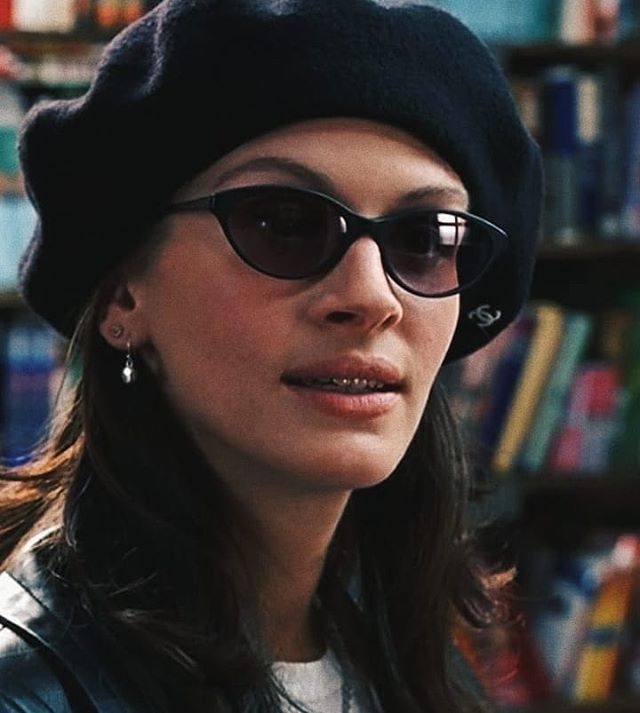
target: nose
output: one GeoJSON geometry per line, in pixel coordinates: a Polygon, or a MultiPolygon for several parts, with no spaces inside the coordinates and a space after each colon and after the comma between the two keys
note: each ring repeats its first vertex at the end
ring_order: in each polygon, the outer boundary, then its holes
{"type": "Polygon", "coordinates": [[[309,317],[320,326],[338,326],[343,329],[359,331],[365,333],[385,330],[397,324],[403,317],[403,308],[384,269],[379,247],[370,237],[361,237],[352,244],[335,268],[317,283],[313,298],[309,306],[309,317]]]}

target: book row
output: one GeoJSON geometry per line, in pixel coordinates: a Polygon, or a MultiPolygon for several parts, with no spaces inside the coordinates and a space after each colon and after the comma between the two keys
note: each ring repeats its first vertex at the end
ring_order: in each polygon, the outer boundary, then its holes
{"type": "Polygon", "coordinates": [[[481,466],[503,477],[526,477],[542,473],[554,477],[570,475],[593,476],[607,473],[640,474],[640,449],[637,435],[640,431],[640,290],[632,289],[620,295],[617,305],[596,315],[571,310],[546,302],[532,303],[517,320],[486,348],[447,369],[445,379],[454,412],[473,445],[473,456],[481,466]]]}
{"type": "Polygon", "coordinates": [[[8,192],[0,195],[0,292],[9,292],[17,289],[17,277],[19,261],[35,228],[36,216],[34,209],[26,198],[18,194],[8,192]]]}
{"type": "Polygon", "coordinates": [[[542,548],[536,551],[525,598],[520,582],[517,587],[512,585],[504,602],[502,622],[483,633],[461,632],[460,637],[463,650],[471,661],[479,677],[498,703],[509,708],[525,708],[530,705],[557,699],[588,704],[619,698],[629,699],[640,695],[640,534],[633,532],[616,533],[598,530],[578,550],[562,551],[542,548]]]}
{"type": "Polygon", "coordinates": [[[546,187],[543,227],[545,239],[560,242],[573,242],[588,238],[640,240],[640,174],[636,168],[640,163],[640,79],[628,85],[619,68],[609,65],[597,71],[584,71],[572,66],[554,66],[536,76],[520,77],[513,80],[513,91],[526,124],[542,148],[545,163],[546,187]]]}
{"type": "Polygon", "coordinates": [[[138,19],[148,10],[157,5],[159,0],[0,0],[0,29],[33,32],[54,32],[71,33],[78,30],[96,29],[106,31],[116,30],[138,19]]]}
{"type": "Polygon", "coordinates": [[[60,367],[59,339],[52,330],[34,322],[22,320],[16,320],[9,323],[0,324],[0,457],[4,463],[15,464],[27,459],[31,449],[46,433],[52,402],[58,391],[61,376],[60,367]]]}
{"type": "Polygon", "coordinates": [[[558,40],[569,43],[609,42],[625,38],[638,33],[639,3],[635,0],[527,0],[521,3],[510,0],[484,0],[481,4],[475,0],[435,0],[435,3],[457,15],[479,34],[489,41],[501,43],[515,43],[558,40]]]}
{"type": "MultiPolygon", "coordinates": [[[[614,41],[628,36],[636,31],[639,12],[637,0],[529,0],[517,3],[512,0],[485,0],[481,4],[473,0],[434,0],[435,3],[457,15],[478,33],[490,41],[515,42],[558,39],[562,41],[578,43],[598,41],[614,41]]],[[[159,0],[0,0],[0,28],[33,31],[72,32],[78,28],[95,27],[106,30],[116,29],[137,19],[146,11],[157,4],[159,0]]]]}

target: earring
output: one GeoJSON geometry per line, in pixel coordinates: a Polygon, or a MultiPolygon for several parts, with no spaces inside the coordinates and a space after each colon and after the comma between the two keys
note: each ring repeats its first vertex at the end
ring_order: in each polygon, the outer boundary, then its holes
{"type": "Polygon", "coordinates": [[[121,325],[115,325],[111,326],[110,331],[112,336],[117,339],[121,337],[124,333],[124,327],[121,325]]]}
{"type": "Polygon", "coordinates": [[[127,341],[127,352],[124,366],[122,370],[121,375],[122,379],[125,384],[130,384],[135,381],[137,374],[134,365],[133,358],[131,350],[131,343],[127,341]]]}

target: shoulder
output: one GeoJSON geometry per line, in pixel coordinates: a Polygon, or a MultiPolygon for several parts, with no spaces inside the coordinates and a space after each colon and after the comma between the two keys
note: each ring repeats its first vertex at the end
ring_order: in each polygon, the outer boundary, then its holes
{"type": "Polygon", "coordinates": [[[138,713],[148,708],[139,699],[142,693],[128,673],[125,652],[105,635],[97,616],[83,604],[75,587],[61,575],[57,567],[52,566],[49,556],[41,551],[29,551],[19,558],[9,570],[0,574],[0,713],[84,713],[102,711],[113,713],[138,713]]]}
{"type": "Polygon", "coordinates": [[[15,633],[5,626],[0,625],[0,713],[72,713],[67,696],[57,676],[51,667],[44,652],[28,644],[15,633]]]}

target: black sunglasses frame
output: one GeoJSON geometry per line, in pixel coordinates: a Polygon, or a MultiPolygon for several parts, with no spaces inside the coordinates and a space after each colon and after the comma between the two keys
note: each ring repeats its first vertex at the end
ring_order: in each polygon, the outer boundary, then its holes
{"type": "Polygon", "coordinates": [[[451,296],[463,292],[476,284],[503,250],[507,248],[508,236],[506,232],[491,222],[474,214],[463,211],[444,209],[412,209],[375,218],[367,218],[357,214],[335,199],[321,192],[309,189],[277,184],[261,184],[227,189],[209,195],[171,204],[165,209],[164,214],[186,213],[194,211],[208,210],[215,216],[235,253],[249,266],[261,273],[279,279],[307,279],[328,273],[338,264],[351,245],[364,235],[371,237],[378,246],[385,271],[401,287],[414,295],[431,298],[451,296]],[[276,191],[285,191],[314,196],[332,205],[341,221],[344,242],[337,251],[311,272],[292,277],[285,277],[264,269],[246,257],[234,238],[228,222],[229,216],[234,207],[248,196],[276,191]],[[446,291],[430,294],[419,291],[404,282],[388,259],[384,240],[392,223],[416,215],[430,215],[438,213],[459,217],[484,228],[491,241],[491,254],[482,270],[470,281],[446,291]]]}

